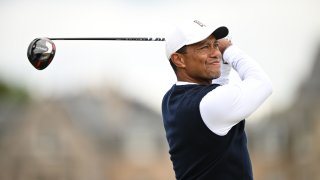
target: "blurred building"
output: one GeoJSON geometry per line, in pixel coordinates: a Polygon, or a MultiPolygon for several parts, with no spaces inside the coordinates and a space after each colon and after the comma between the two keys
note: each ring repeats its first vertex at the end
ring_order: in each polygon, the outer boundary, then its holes
{"type": "MultiPolygon", "coordinates": [[[[320,147],[319,143],[320,137],[320,47],[319,52],[314,62],[315,62],[310,76],[302,83],[295,100],[292,106],[288,109],[282,112],[272,115],[263,120],[259,124],[249,128],[249,142],[253,163],[254,170],[256,179],[261,180],[320,180],[320,173],[319,169],[320,165],[320,147]]],[[[292,81],[295,81],[295,73],[291,71],[292,75],[292,81]]]]}
{"type": "Polygon", "coordinates": [[[58,98],[52,98],[36,102],[32,100],[22,103],[13,103],[9,101],[1,101],[0,106],[0,179],[13,180],[103,180],[109,179],[114,180],[153,180],[174,179],[170,161],[168,156],[161,116],[141,104],[124,98],[115,92],[103,89],[90,91],[70,97],[58,98]]]}

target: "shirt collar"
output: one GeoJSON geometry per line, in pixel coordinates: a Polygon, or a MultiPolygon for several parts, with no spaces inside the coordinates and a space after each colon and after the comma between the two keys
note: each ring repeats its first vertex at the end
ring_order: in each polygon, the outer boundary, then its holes
{"type": "Polygon", "coordinates": [[[195,85],[198,83],[194,83],[182,81],[178,81],[177,80],[176,85],[180,86],[178,85],[195,85]]]}

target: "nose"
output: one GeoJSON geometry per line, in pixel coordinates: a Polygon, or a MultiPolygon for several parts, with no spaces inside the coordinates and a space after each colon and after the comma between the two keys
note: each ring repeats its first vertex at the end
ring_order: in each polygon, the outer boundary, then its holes
{"type": "Polygon", "coordinates": [[[221,53],[218,47],[219,46],[211,45],[210,47],[210,51],[209,56],[212,57],[220,58],[221,57],[221,53]]]}

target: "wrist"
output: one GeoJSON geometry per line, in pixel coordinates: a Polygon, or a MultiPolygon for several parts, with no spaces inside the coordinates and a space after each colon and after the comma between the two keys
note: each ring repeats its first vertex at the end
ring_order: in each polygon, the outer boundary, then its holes
{"type": "Polygon", "coordinates": [[[242,54],[242,52],[238,47],[234,45],[230,45],[230,46],[226,48],[222,56],[224,62],[225,62],[229,64],[233,63],[232,62],[235,58],[236,57],[241,54],[242,54]]]}

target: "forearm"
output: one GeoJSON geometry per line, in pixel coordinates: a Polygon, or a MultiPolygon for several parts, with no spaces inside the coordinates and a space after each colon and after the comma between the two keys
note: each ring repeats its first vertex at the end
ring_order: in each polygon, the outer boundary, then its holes
{"type": "Polygon", "coordinates": [[[228,47],[223,55],[224,62],[225,61],[231,65],[233,69],[237,71],[242,81],[249,79],[256,79],[270,86],[271,88],[271,82],[267,75],[266,74],[255,61],[236,46],[232,45],[233,46],[228,47]]]}

